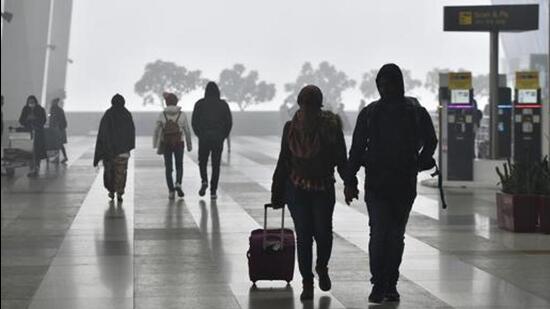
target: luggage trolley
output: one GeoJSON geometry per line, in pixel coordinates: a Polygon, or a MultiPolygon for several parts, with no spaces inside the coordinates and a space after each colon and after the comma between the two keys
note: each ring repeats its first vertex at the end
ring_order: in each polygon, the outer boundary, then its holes
{"type": "Polygon", "coordinates": [[[33,132],[17,128],[9,127],[8,138],[8,147],[3,150],[2,165],[3,173],[10,177],[14,175],[16,168],[32,166],[34,159],[34,147],[33,132]]]}

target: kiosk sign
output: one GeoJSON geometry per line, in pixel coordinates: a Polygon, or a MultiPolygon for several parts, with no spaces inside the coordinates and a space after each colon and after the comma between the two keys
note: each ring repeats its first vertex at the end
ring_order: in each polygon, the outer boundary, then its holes
{"type": "Polygon", "coordinates": [[[483,6],[450,6],[444,7],[444,31],[522,31],[537,30],[539,22],[538,17],[539,8],[538,4],[527,5],[505,5],[483,6]]]}

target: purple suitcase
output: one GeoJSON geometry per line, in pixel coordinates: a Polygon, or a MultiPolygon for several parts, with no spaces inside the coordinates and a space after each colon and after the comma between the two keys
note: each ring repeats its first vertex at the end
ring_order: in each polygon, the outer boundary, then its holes
{"type": "Polygon", "coordinates": [[[267,203],[264,207],[264,229],[257,229],[252,232],[249,238],[250,247],[247,253],[249,269],[249,274],[250,280],[254,283],[259,280],[283,280],[289,282],[293,279],[295,259],[295,241],[294,232],[290,229],[284,229],[284,207],[282,210],[282,223],[280,229],[267,229],[267,208],[272,207],[267,203]]]}

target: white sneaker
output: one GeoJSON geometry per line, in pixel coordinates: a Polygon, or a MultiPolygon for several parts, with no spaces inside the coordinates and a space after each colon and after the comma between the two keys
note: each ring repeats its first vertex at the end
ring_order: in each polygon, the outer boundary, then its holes
{"type": "Polygon", "coordinates": [[[168,199],[169,198],[171,200],[175,199],[175,191],[169,191],[168,199]]]}

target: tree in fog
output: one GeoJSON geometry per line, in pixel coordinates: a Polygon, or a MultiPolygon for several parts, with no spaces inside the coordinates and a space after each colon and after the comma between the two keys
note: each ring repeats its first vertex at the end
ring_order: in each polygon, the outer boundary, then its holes
{"type": "MultiPolygon", "coordinates": [[[[379,95],[376,83],[376,77],[379,70],[373,69],[368,71],[363,74],[361,83],[359,87],[362,94],[365,99],[369,100],[375,99],[379,97],[379,95]]],[[[422,86],[422,81],[413,77],[410,70],[402,69],[404,85],[406,93],[410,92],[422,86]]]]}
{"type": "Polygon", "coordinates": [[[180,98],[184,94],[188,93],[200,87],[205,85],[206,81],[201,76],[201,70],[190,71],[183,66],[179,66],[172,62],[157,60],[157,61],[146,64],[144,73],[140,80],[135,84],[134,89],[136,94],[143,98],[143,104],[145,105],[157,103],[164,106],[164,101],[162,95],[165,92],[171,92],[180,98]]]}
{"type": "Polygon", "coordinates": [[[406,69],[402,69],[405,91],[409,93],[418,88],[422,87],[422,81],[413,77],[411,71],[406,69]]]}
{"type": "Polygon", "coordinates": [[[322,90],[324,99],[324,105],[328,110],[336,111],[342,102],[342,92],[355,86],[356,82],[350,78],[343,72],[337,70],[335,66],[325,61],[319,64],[318,68],[314,68],[309,62],[304,63],[298,76],[295,82],[285,84],[285,91],[289,93],[285,100],[285,103],[292,105],[296,104],[296,100],[299,92],[303,87],[309,84],[313,84],[317,86],[322,90]]]}
{"type": "Polygon", "coordinates": [[[372,100],[378,98],[379,96],[376,84],[376,78],[378,71],[377,69],[373,69],[368,71],[363,74],[361,83],[359,87],[360,90],[366,100],[372,100]]]}
{"type": "Polygon", "coordinates": [[[230,102],[236,103],[241,111],[243,111],[250,106],[264,102],[270,101],[274,98],[276,91],[275,85],[264,81],[259,81],[259,75],[257,71],[253,70],[245,74],[246,69],[244,65],[240,64],[236,64],[230,69],[224,69],[220,74],[218,85],[223,96],[230,102]]]}

